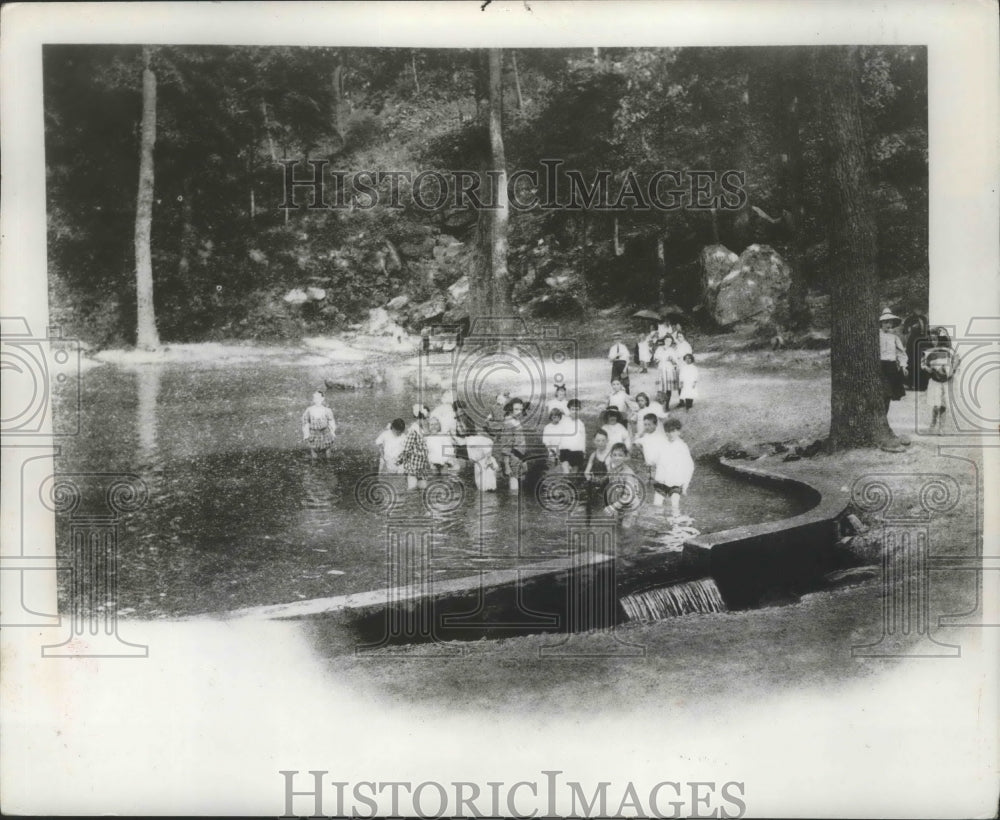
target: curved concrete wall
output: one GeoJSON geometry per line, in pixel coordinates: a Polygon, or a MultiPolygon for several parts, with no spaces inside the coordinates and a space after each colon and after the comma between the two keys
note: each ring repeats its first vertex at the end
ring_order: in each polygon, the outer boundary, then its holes
{"type": "Polygon", "coordinates": [[[835,547],[839,534],[839,519],[849,507],[849,494],[821,478],[810,476],[808,481],[742,462],[720,459],[721,467],[757,483],[780,487],[815,501],[814,506],[805,512],[787,519],[739,527],[695,537],[686,543],[684,549],[685,564],[691,573],[712,576],[729,607],[735,610],[783,600],[800,589],[804,590],[835,566],[835,547]]]}

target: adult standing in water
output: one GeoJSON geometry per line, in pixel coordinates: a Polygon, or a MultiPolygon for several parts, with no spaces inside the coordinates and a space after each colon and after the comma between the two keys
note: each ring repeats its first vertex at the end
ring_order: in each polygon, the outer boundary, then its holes
{"type": "MultiPolygon", "coordinates": [[[[901,319],[886,308],[879,317],[880,366],[884,409],[887,416],[892,401],[897,401],[905,396],[905,381],[908,363],[908,357],[902,342],[894,330],[901,324],[901,319]]],[[[901,450],[904,442],[900,442],[899,448],[893,447],[894,451],[901,450]]]]}

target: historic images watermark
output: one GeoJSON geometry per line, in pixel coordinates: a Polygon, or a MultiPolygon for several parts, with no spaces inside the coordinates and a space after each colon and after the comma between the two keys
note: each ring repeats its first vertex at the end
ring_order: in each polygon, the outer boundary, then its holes
{"type": "MultiPolygon", "coordinates": [[[[982,506],[978,481],[974,481],[976,537],[966,544],[942,543],[942,529],[935,528],[935,519],[956,508],[962,499],[962,489],[955,479],[945,474],[917,473],[878,473],[860,477],[852,486],[852,503],[877,521],[869,537],[879,545],[881,557],[882,632],[876,641],[852,646],[853,657],[916,658],[961,658],[961,646],[940,641],[934,632],[941,627],[1000,627],[986,621],[982,586],[987,574],[1000,571],[1000,556],[985,554],[981,526],[982,506]],[[976,602],[968,612],[935,611],[935,582],[956,579],[955,573],[968,582],[976,602]]],[[[953,327],[946,327],[958,365],[936,393],[917,394],[913,410],[913,433],[925,433],[928,404],[945,408],[952,420],[926,432],[948,437],[943,444],[953,456],[967,446],[976,451],[1000,437],[1000,316],[983,316],[971,318],[963,336],[955,336],[953,327]]],[[[920,360],[908,363],[912,370],[923,366],[920,360]]],[[[971,460],[968,468],[979,473],[971,460]]]]}
{"type": "Polygon", "coordinates": [[[42,657],[148,657],[148,647],[125,640],[118,633],[118,558],[125,517],[147,503],[148,491],[140,477],[125,473],[58,473],[52,460],[60,453],[53,441],[80,434],[80,345],[76,339],[64,339],[57,328],[50,328],[44,336],[35,336],[24,317],[4,317],[0,319],[0,365],[3,388],[2,444],[18,468],[8,479],[17,478],[17,503],[10,506],[18,535],[16,552],[6,543],[0,558],[0,586],[3,604],[0,626],[61,628],[68,621],[69,630],[62,641],[41,646],[42,657]],[[54,514],[57,523],[53,537],[66,536],[63,551],[52,542],[37,544],[38,523],[54,514]],[[64,612],[49,612],[51,596],[61,577],[64,581],[64,612]],[[58,425],[53,417],[55,387],[59,387],[58,425]]]}
{"type": "MultiPolygon", "coordinates": [[[[547,473],[530,484],[501,470],[508,483],[508,514],[516,521],[515,543],[497,549],[483,528],[490,516],[482,508],[483,494],[453,473],[430,476],[416,492],[403,490],[403,476],[372,474],[362,477],[355,486],[355,502],[385,524],[386,598],[377,638],[358,647],[359,653],[399,642],[421,645],[411,653],[391,657],[422,657],[462,653],[455,641],[501,629],[508,634],[555,633],[539,647],[539,657],[644,657],[645,648],[624,641],[616,630],[619,614],[616,581],[619,523],[615,517],[592,518],[583,506],[579,476],[547,473]],[[560,518],[565,528],[565,551],[541,570],[526,561],[525,541],[533,536],[524,523],[525,504],[538,504],[546,514],[560,518]],[[470,536],[471,559],[432,558],[435,533],[446,517],[465,505],[474,531],[470,536]],[[530,600],[525,588],[540,572],[559,592],[556,600],[542,606],[530,600]],[[575,634],[597,630],[611,639],[600,643],[574,641],[575,634]],[[446,594],[464,601],[455,612],[440,604],[446,594]],[[465,579],[436,583],[433,575],[446,570],[465,579]],[[478,573],[472,560],[488,562],[502,569],[478,573]]],[[[501,422],[504,402],[518,400],[524,405],[524,424],[541,429],[547,414],[546,404],[560,387],[574,400],[578,383],[576,341],[561,336],[558,327],[544,327],[531,333],[521,318],[481,317],[471,322],[466,334],[459,328],[438,328],[433,337],[449,343],[425,347],[420,353],[417,377],[418,406],[433,405],[446,395],[476,433],[485,433],[490,420],[501,422]]],[[[519,467],[524,476],[546,456],[520,452],[519,467]]],[[[618,495],[636,494],[636,487],[620,487],[618,495]]],[[[467,445],[474,470],[482,469],[467,445]]]]}
{"type": "MultiPolygon", "coordinates": [[[[954,327],[944,327],[951,339],[951,347],[958,363],[957,369],[948,381],[942,383],[940,388],[942,404],[951,420],[937,428],[938,435],[955,437],[982,436],[1000,438],[1000,321],[1000,317],[992,316],[971,317],[963,335],[956,335],[954,327]]],[[[914,405],[913,431],[918,433],[925,425],[923,421],[926,410],[921,395],[914,405]]],[[[923,365],[921,361],[909,362],[911,372],[923,365]]]]}
{"type": "Polygon", "coordinates": [[[745,172],[737,170],[685,169],[662,169],[644,176],[630,170],[616,174],[604,168],[586,176],[579,170],[562,168],[564,160],[543,158],[538,169],[517,169],[505,177],[500,171],[444,170],[328,170],[329,160],[282,160],[283,200],[279,209],[334,210],[367,210],[383,207],[394,209],[414,208],[429,212],[445,209],[493,210],[508,204],[512,211],[587,210],[613,211],[739,210],[748,203],[745,172]]]}
{"type": "Polygon", "coordinates": [[[78,340],[62,338],[59,328],[53,326],[42,336],[34,335],[25,317],[0,317],[0,365],[2,392],[2,417],[0,421],[0,433],[9,441],[28,437],[64,437],[79,434],[80,382],[80,346],[78,340]],[[52,409],[53,383],[63,386],[65,399],[60,406],[60,422],[57,430],[52,423],[52,409]]]}
{"type": "Polygon", "coordinates": [[[744,781],[675,781],[666,779],[650,785],[601,781],[595,784],[561,778],[562,770],[542,770],[535,779],[514,782],[489,781],[484,784],[468,781],[348,781],[331,779],[329,770],[280,770],[283,792],[283,817],[416,817],[427,818],[454,817],[524,817],[619,818],[630,817],[679,818],[741,818],[747,814],[746,790],[744,781]]]}

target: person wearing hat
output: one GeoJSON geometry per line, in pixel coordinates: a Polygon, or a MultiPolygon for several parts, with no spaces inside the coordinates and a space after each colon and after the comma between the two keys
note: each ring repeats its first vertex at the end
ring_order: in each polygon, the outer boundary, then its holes
{"type": "Polygon", "coordinates": [[[628,365],[631,354],[628,347],[622,340],[623,334],[616,330],[613,334],[613,343],[609,350],[608,359],[611,363],[611,372],[610,381],[620,380],[626,393],[630,393],[630,383],[628,371],[628,365]]]}
{"type": "Polygon", "coordinates": [[[905,394],[905,380],[908,363],[908,357],[903,343],[894,331],[901,323],[901,319],[885,307],[879,318],[880,367],[885,411],[888,413],[891,401],[900,400],[905,394]]]}

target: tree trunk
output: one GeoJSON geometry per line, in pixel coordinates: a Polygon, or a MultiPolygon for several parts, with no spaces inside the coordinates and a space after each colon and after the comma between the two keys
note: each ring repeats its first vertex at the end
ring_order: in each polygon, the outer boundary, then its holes
{"type": "Polygon", "coordinates": [[[830,448],[835,449],[877,445],[892,437],[883,402],[880,371],[875,269],[876,259],[876,236],[866,164],[859,89],[859,50],[854,46],[825,48],[818,59],[818,78],[824,90],[829,175],[827,189],[831,197],[830,220],[830,257],[836,273],[831,280],[831,411],[830,448]]]}
{"type": "Polygon", "coordinates": [[[345,135],[346,107],[344,96],[343,63],[342,57],[338,55],[336,64],[334,68],[331,81],[332,97],[332,127],[342,146],[346,143],[345,135]]]}
{"type": "Polygon", "coordinates": [[[524,107],[524,102],[522,92],[516,55],[516,51],[512,50],[511,55],[512,64],[518,108],[519,111],[523,111],[524,107]]]}
{"type": "Polygon", "coordinates": [[[261,109],[263,117],[264,128],[271,160],[275,163],[278,161],[276,148],[271,128],[271,123],[268,112],[266,101],[261,100],[261,109]]]}
{"type": "Polygon", "coordinates": [[[800,130],[800,112],[802,93],[800,81],[808,67],[803,49],[794,48],[787,52],[779,52],[785,60],[784,70],[776,76],[781,112],[778,118],[778,135],[781,179],[778,187],[781,192],[784,226],[788,236],[787,260],[790,268],[791,280],[788,296],[790,328],[798,329],[809,326],[810,314],[806,298],[807,292],[805,272],[803,266],[805,256],[802,236],[804,171],[803,154],[800,130]]]}
{"type": "Polygon", "coordinates": [[[491,316],[508,316],[512,314],[508,265],[508,233],[509,211],[505,151],[502,133],[502,53],[500,49],[489,49],[489,130],[491,154],[491,165],[494,172],[494,199],[496,206],[492,211],[491,238],[491,275],[492,281],[491,316]]]}
{"type": "Polygon", "coordinates": [[[194,227],[192,193],[192,187],[189,180],[185,180],[182,186],[181,221],[180,248],[178,266],[178,279],[182,282],[186,282],[190,266],[190,259],[194,249],[196,235],[194,227]]]}
{"type": "Polygon", "coordinates": [[[134,238],[136,274],[137,312],[137,346],[144,349],[154,349],[161,346],[156,326],[153,297],[153,281],[151,251],[151,236],[154,184],[153,152],[156,136],[156,78],[151,66],[152,47],[143,46],[142,99],[139,178],[134,238]]]}
{"type": "Polygon", "coordinates": [[[420,88],[416,60],[416,52],[411,50],[411,66],[416,95],[420,95],[420,88]]]}

